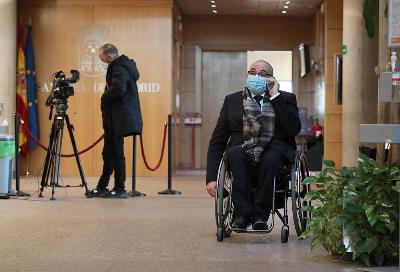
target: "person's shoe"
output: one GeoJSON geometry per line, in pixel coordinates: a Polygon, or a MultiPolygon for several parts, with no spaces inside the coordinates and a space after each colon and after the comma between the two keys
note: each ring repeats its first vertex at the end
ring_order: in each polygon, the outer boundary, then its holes
{"type": "Polygon", "coordinates": [[[257,216],[254,219],[253,224],[252,226],[253,230],[267,230],[268,228],[267,219],[266,221],[265,217],[257,216]]]}
{"type": "Polygon", "coordinates": [[[124,190],[125,191],[121,191],[111,190],[113,191],[109,191],[108,193],[101,196],[103,198],[127,198],[129,197],[128,193],[124,190]]]}
{"type": "Polygon", "coordinates": [[[96,188],[90,191],[89,192],[90,197],[102,197],[102,195],[109,193],[109,189],[108,188],[104,188],[104,189],[96,187],[96,188]]]}
{"type": "Polygon", "coordinates": [[[249,221],[248,217],[244,216],[238,216],[240,215],[236,216],[233,222],[232,226],[232,230],[239,231],[246,231],[248,224],[249,226],[249,221]]]}

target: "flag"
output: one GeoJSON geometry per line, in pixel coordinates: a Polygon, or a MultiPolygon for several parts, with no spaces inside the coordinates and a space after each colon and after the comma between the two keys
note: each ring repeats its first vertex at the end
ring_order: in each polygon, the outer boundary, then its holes
{"type": "MultiPolygon", "coordinates": [[[[28,126],[31,133],[36,139],[39,139],[39,133],[38,110],[37,106],[36,85],[35,64],[34,55],[32,37],[32,26],[29,24],[28,29],[25,51],[26,65],[26,74],[27,96],[27,106],[28,116],[28,126]]],[[[30,149],[36,146],[36,142],[31,139],[29,142],[29,149],[30,149]]]]}
{"type": "MultiPolygon", "coordinates": [[[[17,112],[20,114],[21,118],[24,122],[25,126],[29,125],[28,121],[27,102],[27,98],[26,75],[25,66],[24,43],[24,38],[23,40],[24,35],[22,27],[20,27],[18,43],[17,64],[17,87],[16,100],[17,112]]],[[[28,149],[28,143],[29,137],[27,133],[22,129],[20,129],[19,134],[19,142],[21,149],[21,154],[26,156],[28,149]]]]}

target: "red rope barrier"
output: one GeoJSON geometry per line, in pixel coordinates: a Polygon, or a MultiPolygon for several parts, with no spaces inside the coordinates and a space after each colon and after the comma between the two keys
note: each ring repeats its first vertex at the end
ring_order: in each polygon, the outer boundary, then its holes
{"type": "Polygon", "coordinates": [[[156,166],[154,167],[150,167],[147,161],[144,151],[144,147],[142,135],[140,135],[140,140],[141,152],[146,168],[151,171],[156,171],[160,166],[163,159],[165,147],[166,138],[167,128],[167,123],[165,123],[164,130],[163,140],[162,142],[161,155],[159,160],[156,166]]]}
{"type": "MultiPolygon", "coordinates": [[[[144,151],[144,145],[142,135],[140,135],[140,140],[141,152],[146,168],[151,171],[156,171],[160,166],[162,162],[164,154],[165,148],[167,129],[167,123],[165,123],[163,135],[163,139],[162,143],[160,159],[159,160],[155,167],[151,167],[147,161],[144,151]]],[[[30,131],[25,125],[23,121],[24,120],[21,120],[21,124],[23,129],[29,136],[29,137],[43,149],[47,152],[48,148],[41,143],[40,142],[30,131]]],[[[104,133],[102,136],[91,145],[78,153],[80,155],[88,151],[98,144],[104,137],[104,133]]],[[[75,154],[61,154],[61,157],[71,157],[75,156],[75,154]]]]}
{"type": "MultiPolygon", "coordinates": [[[[29,137],[43,149],[47,152],[48,150],[48,148],[41,143],[39,141],[30,131],[25,125],[23,121],[21,119],[21,123],[22,127],[27,134],[28,132],[29,137]]],[[[91,149],[95,146],[104,138],[104,133],[102,136],[91,145],[78,153],[80,155],[85,153],[91,149]]],[[[61,154],[61,157],[73,157],[76,155],[74,154],[61,154]]]]}

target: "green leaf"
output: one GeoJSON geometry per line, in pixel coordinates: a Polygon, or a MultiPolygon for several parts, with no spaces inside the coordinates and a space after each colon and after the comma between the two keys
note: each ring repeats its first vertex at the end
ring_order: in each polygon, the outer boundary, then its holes
{"type": "Polygon", "coordinates": [[[391,221],[390,220],[389,214],[385,212],[383,212],[378,215],[379,220],[387,224],[390,224],[391,221]]]}
{"type": "Polygon", "coordinates": [[[318,178],[314,176],[310,176],[306,178],[303,182],[304,185],[311,184],[316,184],[318,182],[318,178]]]}
{"type": "Polygon", "coordinates": [[[308,200],[322,200],[323,198],[323,196],[322,196],[320,191],[322,190],[317,190],[319,191],[311,191],[307,193],[306,198],[308,200]]]}
{"type": "Polygon", "coordinates": [[[329,167],[334,168],[335,166],[335,162],[332,160],[325,160],[324,159],[323,164],[325,167],[329,167]]]}
{"type": "Polygon", "coordinates": [[[354,169],[351,167],[342,167],[342,170],[341,168],[340,172],[342,176],[347,178],[353,175],[354,169]]]}
{"type": "Polygon", "coordinates": [[[394,207],[394,205],[393,204],[382,203],[380,204],[382,207],[389,208],[394,207]]]}
{"type": "Polygon", "coordinates": [[[392,175],[392,176],[400,172],[400,170],[396,167],[392,167],[390,170],[390,175],[392,175]]]}
{"type": "Polygon", "coordinates": [[[379,200],[379,198],[376,202],[376,204],[382,207],[389,208],[395,206],[392,204],[388,204],[384,202],[382,201],[384,200],[379,200]]]}
{"type": "Polygon", "coordinates": [[[318,237],[314,236],[312,240],[310,242],[310,246],[312,250],[318,243],[318,237]]]}
{"type": "Polygon", "coordinates": [[[365,162],[367,159],[365,158],[367,158],[364,154],[360,153],[359,152],[358,162],[361,164],[365,164],[365,162]]]}
{"type": "Polygon", "coordinates": [[[346,206],[345,205],[345,210],[349,212],[353,212],[355,213],[359,212],[363,210],[361,206],[358,204],[354,202],[348,202],[346,206]]]}
{"type": "Polygon", "coordinates": [[[322,170],[320,174],[320,177],[330,177],[335,176],[335,170],[332,168],[326,168],[322,170]]]}
{"type": "Polygon", "coordinates": [[[374,212],[374,207],[369,207],[365,212],[366,215],[369,223],[370,223],[371,226],[374,226],[378,219],[378,217],[374,212]]]}
{"type": "Polygon", "coordinates": [[[385,224],[386,228],[387,227],[391,233],[395,230],[396,225],[395,222],[391,221],[389,224],[385,224]]]}
{"type": "Polygon", "coordinates": [[[361,255],[362,253],[366,253],[367,251],[367,244],[366,240],[358,240],[355,244],[353,249],[355,254],[359,254],[361,255]]]}
{"type": "Polygon", "coordinates": [[[367,237],[366,244],[366,248],[368,253],[370,253],[377,247],[378,243],[378,241],[376,237],[369,237],[368,239],[367,237]]]}
{"type": "Polygon", "coordinates": [[[370,259],[369,255],[365,254],[361,254],[360,257],[361,261],[366,265],[368,266],[372,265],[370,263],[370,259]]]}
{"type": "Polygon", "coordinates": [[[315,184],[326,184],[326,183],[334,181],[335,180],[331,177],[328,177],[322,176],[317,179],[317,183],[315,184]]]}
{"type": "Polygon", "coordinates": [[[400,181],[397,181],[395,186],[392,187],[394,190],[400,193],[400,181]]]}
{"type": "Polygon", "coordinates": [[[303,206],[301,210],[304,211],[308,211],[312,212],[313,210],[313,206],[303,206]]]}
{"type": "Polygon", "coordinates": [[[356,192],[352,191],[345,191],[344,194],[344,196],[350,198],[358,195],[356,192]]]}
{"type": "Polygon", "coordinates": [[[387,171],[387,169],[385,168],[374,168],[373,173],[373,175],[375,175],[383,173],[387,171]]]}

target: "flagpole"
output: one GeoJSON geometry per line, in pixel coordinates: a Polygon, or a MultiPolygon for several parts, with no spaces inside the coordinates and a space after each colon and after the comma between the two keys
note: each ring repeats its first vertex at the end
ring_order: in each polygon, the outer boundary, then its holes
{"type": "Polygon", "coordinates": [[[29,170],[29,152],[26,156],[26,170],[25,177],[28,177],[30,175],[29,170]]]}

